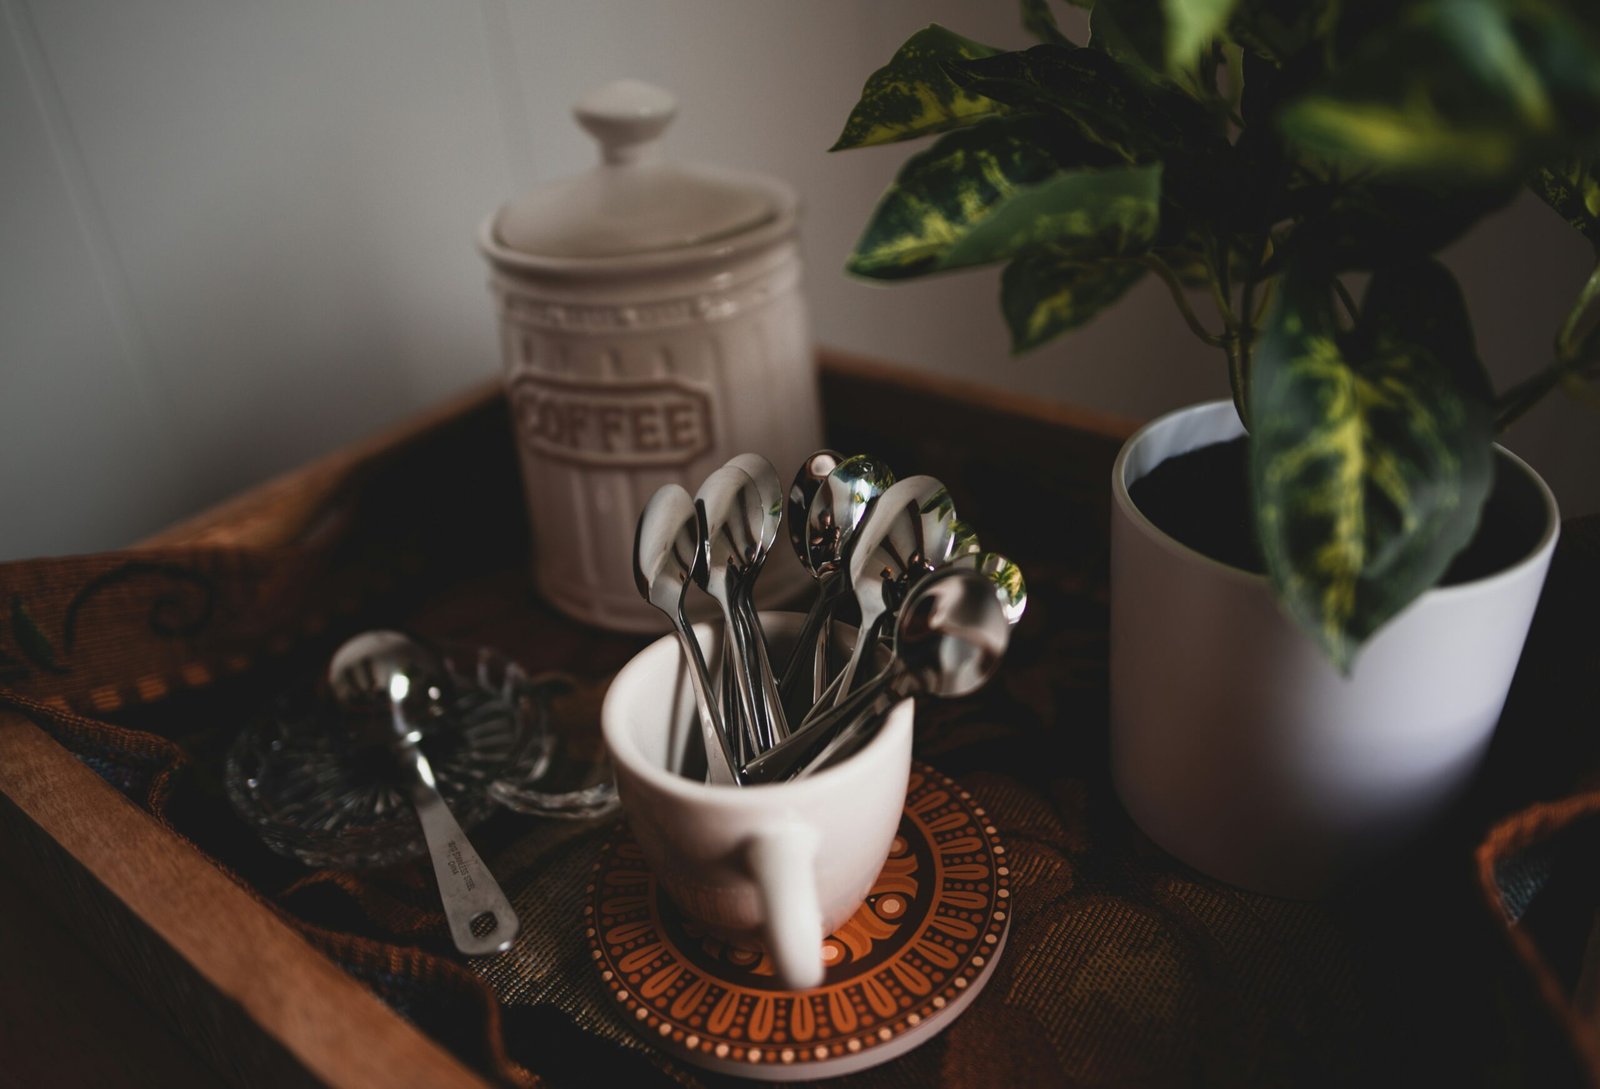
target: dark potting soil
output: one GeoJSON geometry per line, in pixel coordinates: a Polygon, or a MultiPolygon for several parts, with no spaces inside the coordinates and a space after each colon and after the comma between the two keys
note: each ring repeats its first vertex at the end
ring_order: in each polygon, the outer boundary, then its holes
{"type": "MultiPolygon", "coordinates": [[[[1266,569],[1256,542],[1249,500],[1247,439],[1241,438],[1209,445],[1166,460],[1129,487],[1129,494],[1138,509],[1164,532],[1207,557],[1249,572],[1262,573],[1266,569]]],[[[1512,565],[1534,549],[1544,528],[1542,498],[1533,483],[1496,453],[1495,480],[1483,512],[1478,533],[1454,561],[1439,584],[1447,586],[1477,580],[1512,565]]]]}
{"type": "Polygon", "coordinates": [[[1190,548],[1219,562],[1254,573],[1263,573],[1266,568],[1256,541],[1249,501],[1247,439],[1241,438],[1202,447],[1167,459],[1130,486],[1129,495],[1139,510],[1164,532],[1190,548]]]}

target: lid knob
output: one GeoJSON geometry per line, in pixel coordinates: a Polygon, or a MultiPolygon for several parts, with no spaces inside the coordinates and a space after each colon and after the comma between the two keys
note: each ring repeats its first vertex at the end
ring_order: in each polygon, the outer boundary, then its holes
{"type": "Polygon", "coordinates": [[[670,92],[639,80],[621,79],[604,85],[584,95],[572,108],[576,120],[600,143],[604,161],[613,164],[634,163],[653,157],[657,150],[658,138],[675,116],[678,102],[670,92]]]}

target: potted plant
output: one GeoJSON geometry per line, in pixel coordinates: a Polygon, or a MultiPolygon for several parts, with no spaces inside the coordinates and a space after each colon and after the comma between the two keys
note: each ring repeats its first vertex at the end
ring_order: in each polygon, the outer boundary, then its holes
{"type": "Polygon", "coordinates": [[[1531,470],[1492,442],[1495,432],[1558,386],[1586,395],[1600,359],[1600,266],[1579,291],[1545,366],[1496,394],[1477,355],[1464,302],[1451,274],[1431,256],[1528,184],[1600,251],[1600,17],[1554,0],[1324,0],[1094,0],[1086,44],[1069,41],[1045,0],[1022,0],[1023,22],[1041,43],[1020,51],[995,50],[934,25],[917,33],[868,81],[835,149],[937,136],[907,162],[871,216],[847,267],[858,275],[888,281],[1004,261],[1000,304],[1019,353],[1083,324],[1148,275],[1164,281],[1190,329],[1226,359],[1233,401],[1184,410],[1147,427],[1124,448],[1113,479],[1112,752],[1117,789],[1137,822],[1172,853],[1220,877],[1268,891],[1312,894],[1435,813],[1475,769],[1504,700],[1557,534],[1554,500],[1531,470]],[[1190,292],[1208,299],[1215,316],[1196,311],[1190,292]]]}

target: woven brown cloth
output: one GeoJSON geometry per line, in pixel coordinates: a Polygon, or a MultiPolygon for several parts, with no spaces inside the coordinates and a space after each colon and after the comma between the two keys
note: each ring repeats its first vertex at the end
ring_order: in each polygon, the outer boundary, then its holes
{"type": "MultiPolygon", "coordinates": [[[[1486,830],[1532,803],[1571,795],[1594,760],[1595,624],[1570,628],[1570,615],[1596,616],[1597,522],[1569,524],[1524,671],[1479,788],[1431,838],[1393,866],[1326,901],[1302,904],[1243,893],[1191,873],[1147,842],[1119,809],[1106,774],[1104,528],[1093,500],[1028,511],[995,479],[1017,451],[1002,448],[890,450],[895,461],[939,474],[957,495],[993,492],[969,517],[1028,570],[1031,603],[1002,674],[979,698],[919,710],[918,756],[958,781],[987,809],[1012,860],[1013,916],[1008,946],[984,992],[949,1029],[912,1053],[838,1083],[863,1086],[1528,1085],[1600,1084],[1570,1000],[1571,915],[1588,926],[1600,901],[1578,862],[1600,826],[1592,798],[1486,830]],[[1555,830],[1578,833],[1566,866],[1539,862],[1555,830]]],[[[607,680],[642,640],[602,635],[559,618],[530,594],[512,463],[479,475],[426,457],[389,466],[355,492],[339,492],[269,547],[196,547],[0,565],[0,704],[22,712],[303,931],[315,944],[406,1016],[486,1075],[510,1085],[715,1085],[728,1081],[675,1063],[637,1039],[601,986],[581,931],[585,880],[612,825],[545,823],[504,813],[481,825],[473,837],[516,905],[524,930],[510,953],[466,964],[452,952],[425,863],[360,874],[308,870],[267,852],[229,810],[218,783],[223,753],[244,718],[282,687],[312,683],[337,639],[359,627],[401,623],[429,636],[494,644],[535,669],[562,669],[584,683],[560,712],[569,721],[592,723],[607,680]],[[403,515],[416,488],[467,490],[448,524],[411,522],[403,515]]]]}

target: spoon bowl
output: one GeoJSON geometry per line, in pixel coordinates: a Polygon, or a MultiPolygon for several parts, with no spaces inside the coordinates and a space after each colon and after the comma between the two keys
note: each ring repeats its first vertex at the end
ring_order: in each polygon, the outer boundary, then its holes
{"type": "Polygon", "coordinates": [[[438,790],[431,765],[417,744],[424,732],[422,722],[411,717],[418,709],[430,713],[440,706],[448,672],[433,651],[400,632],[382,631],[361,634],[342,645],[331,659],[327,683],[354,736],[387,746],[395,759],[395,769],[414,808],[430,855],[448,927],[457,950],[469,955],[499,952],[509,947],[520,926],[515,911],[454,817],[438,790]],[[388,730],[381,726],[387,716],[388,730]]]}
{"type": "Polygon", "coordinates": [[[802,561],[818,578],[844,568],[851,542],[870,508],[895,482],[894,474],[882,461],[870,455],[855,455],[841,461],[831,472],[813,497],[805,515],[806,551],[802,561]]]}
{"type": "Polygon", "coordinates": [[[784,511],[784,495],[777,471],[768,460],[758,454],[746,453],[730,459],[727,465],[742,469],[754,483],[761,503],[757,553],[738,587],[738,613],[744,629],[752,675],[752,690],[757,703],[758,720],[763,730],[765,743],[770,744],[788,735],[788,726],[769,655],[768,641],[753,602],[754,586],[780,530],[784,511]]]}
{"type": "Polygon", "coordinates": [[[700,556],[698,521],[692,497],[678,484],[668,484],[659,489],[644,506],[636,529],[633,563],[635,583],[642,596],[658,609],[672,616],[680,610],[686,590],[693,578],[700,556]]]}
{"type": "Polygon", "coordinates": [[[645,504],[636,529],[633,560],[635,581],[642,596],[667,616],[678,639],[694,692],[709,781],[722,785],[737,783],[737,761],[728,732],[729,725],[718,714],[712,699],[709,676],[698,641],[692,636],[684,609],[685,596],[705,558],[701,545],[700,520],[695,501],[681,485],[669,484],[659,488],[645,504]]]}
{"type": "Polygon", "coordinates": [[[961,568],[952,568],[930,575],[913,590],[902,609],[896,629],[895,658],[918,692],[944,699],[964,697],[980,689],[996,671],[1008,647],[1011,623],[990,579],[961,568]]]}
{"type": "Polygon", "coordinates": [[[341,725],[354,739],[380,746],[421,741],[429,726],[444,717],[451,690],[450,674],[438,652],[406,634],[391,630],[374,630],[356,635],[339,647],[329,664],[327,681],[332,700],[342,710],[341,725]]]}
{"type": "Polygon", "coordinates": [[[951,566],[973,570],[989,579],[1000,600],[1008,622],[1013,625],[1020,621],[1025,612],[1027,604],[1027,589],[1020,567],[1001,554],[992,552],[974,552],[955,556],[951,561],[951,566]]]}
{"type": "Polygon", "coordinates": [[[857,643],[835,686],[832,704],[837,707],[849,693],[851,684],[867,650],[873,645],[887,616],[892,616],[914,580],[946,564],[954,540],[955,510],[945,486],[933,476],[917,475],[898,481],[881,494],[857,534],[849,556],[849,579],[862,618],[857,643]]]}
{"type": "Polygon", "coordinates": [[[815,489],[805,510],[796,519],[795,496],[809,487],[809,476],[831,451],[814,454],[802,468],[791,491],[790,532],[804,566],[818,581],[818,594],[779,681],[779,695],[792,721],[801,721],[810,708],[817,704],[826,688],[831,616],[844,583],[845,560],[857,529],[875,501],[894,482],[893,474],[882,461],[867,455],[855,455],[837,462],[815,489]]]}
{"type": "Polygon", "coordinates": [[[786,526],[791,545],[802,566],[811,573],[807,529],[811,503],[836,467],[844,460],[844,456],[833,450],[823,449],[814,452],[805,459],[793,480],[786,499],[786,526]]]}

